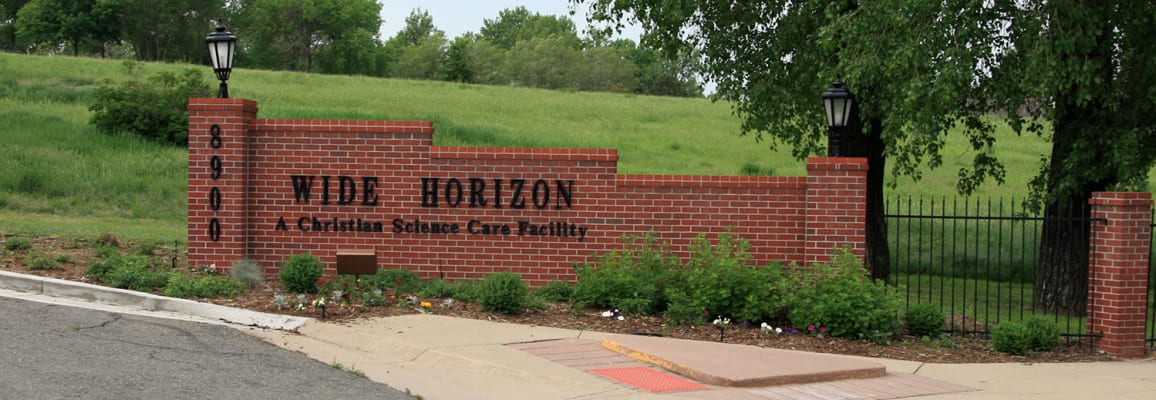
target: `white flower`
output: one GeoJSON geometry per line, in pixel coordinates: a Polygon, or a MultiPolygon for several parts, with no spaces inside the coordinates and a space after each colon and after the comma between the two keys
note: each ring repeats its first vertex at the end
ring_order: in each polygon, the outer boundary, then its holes
{"type": "Polygon", "coordinates": [[[781,334],[782,332],[782,328],[775,328],[775,332],[778,334],[781,334]]]}
{"type": "Polygon", "coordinates": [[[601,316],[607,318],[615,316],[613,315],[615,314],[611,311],[606,311],[602,313],[601,312],[601,316]]]}
{"type": "Polygon", "coordinates": [[[765,322],[763,322],[762,324],[761,322],[760,328],[764,330],[770,330],[772,329],[770,325],[765,322]]]}
{"type": "Polygon", "coordinates": [[[728,318],[723,318],[719,317],[721,318],[716,318],[713,322],[713,324],[718,325],[729,325],[730,323],[730,319],[728,318]]]}
{"type": "Polygon", "coordinates": [[[617,320],[621,321],[625,319],[624,316],[619,315],[617,318],[617,320]]]}

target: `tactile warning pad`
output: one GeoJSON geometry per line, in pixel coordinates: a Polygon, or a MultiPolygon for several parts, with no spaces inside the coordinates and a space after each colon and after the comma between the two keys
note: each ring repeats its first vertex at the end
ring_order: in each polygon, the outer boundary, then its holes
{"type": "Polygon", "coordinates": [[[590,372],[652,392],[664,392],[698,390],[709,389],[702,385],[665,373],[647,367],[637,366],[631,367],[596,369],[591,369],[590,372]]]}

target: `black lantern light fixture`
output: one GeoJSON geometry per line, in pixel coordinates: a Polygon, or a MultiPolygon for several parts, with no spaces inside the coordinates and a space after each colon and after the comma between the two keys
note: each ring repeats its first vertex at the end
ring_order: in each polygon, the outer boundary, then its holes
{"type": "Polygon", "coordinates": [[[224,25],[218,24],[215,29],[215,32],[209,34],[206,40],[213,68],[220,82],[220,86],[218,98],[228,98],[227,81],[231,72],[235,51],[236,36],[226,30],[224,25]]]}
{"type": "Polygon", "coordinates": [[[828,156],[833,157],[838,157],[842,156],[842,136],[848,124],[854,100],[852,94],[847,90],[843,88],[844,84],[840,79],[836,79],[833,83],[831,87],[824,91],[821,96],[824,104],[826,117],[828,125],[828,156]]]}

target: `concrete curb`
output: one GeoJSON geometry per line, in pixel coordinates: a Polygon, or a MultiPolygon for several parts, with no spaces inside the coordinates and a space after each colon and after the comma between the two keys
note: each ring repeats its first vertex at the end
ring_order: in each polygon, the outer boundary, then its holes
{"type": "Polygon", "coordinates": [[[183,299],[168,297],[65,280],[0,271],[0,289],[99,303],[136,308],[151,311],[171,312],[226,322],[232,324],[295,332],[313,319],[264,313],[183,299]]]}

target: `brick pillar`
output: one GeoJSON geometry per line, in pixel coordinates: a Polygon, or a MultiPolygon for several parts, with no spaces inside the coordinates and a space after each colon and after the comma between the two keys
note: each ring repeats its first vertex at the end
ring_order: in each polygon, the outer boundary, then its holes
{"type": "Polygon", "coordinates": [[[188,107],[189,114],[188,261],[189,266],[203,266],[214,265],[223,269],[246,256],[247,226],[246,194],[247,180],[248,132],[257,115],[257,103],[251,100],[235,99],[190,99],[188,107]]]}
{"type": "Polygon", "coordinates": [[[1087,325],[1089,333],[1103,337],[1093,338],[1095,349],[1120,357],[1139,358],[1145,355],[1145,330],[1148,290],[1147,286],[1152,206],[1153,202],[1149,193],[1096,192],[1090,200],[1092,217],[1107,222],[1093,222],[1091,226],[1093,239],[1090,258],[1088,312],[1087,325]]]}
{"type": "Polygon", "coordinates": [[[805,222],[806,245],[805,260],[807,264],[829,261],[834,249],[850,246],[857,257],[863,261],[865,254],[867,175],[868,164],[866,158],[809,158],[807,168],[807,200],[805,222]]]}

